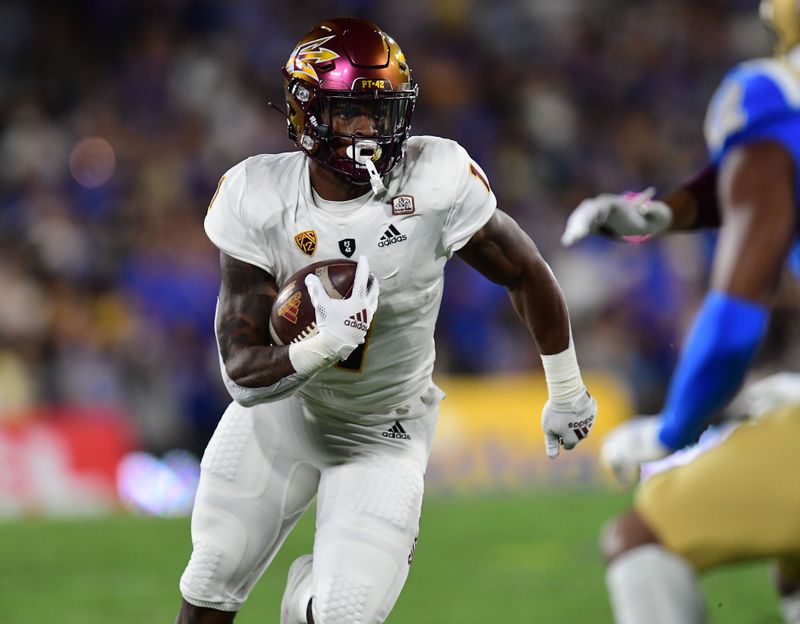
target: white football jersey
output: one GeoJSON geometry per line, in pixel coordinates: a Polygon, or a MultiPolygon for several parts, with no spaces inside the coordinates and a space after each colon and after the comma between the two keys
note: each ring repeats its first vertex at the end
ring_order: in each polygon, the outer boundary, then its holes
{"type": "Polygon", "coordinates": [[[298,391],[310,408],[336,409],[343,417],[385,413],[424,391],[429,386],[435,357],[434,328],[442,296],[444,264],[491,218],[497,203],[482,170],[456,142],[434,137],[410,137],[403,160],[383,180],[388,191],[377,197],[372,195],[349,210],[331,210],[315,199],[310,183],[308,158],[301,151],[251,157],[230,169],[222,179],[205,221],[205,229],[212,242],[227,255],[263,268],[281,285],[296,271],[317,261],[367,256],[372,274],[381,282],[379,304],[365,343],[347,360],[319,373],[298,391]]]}

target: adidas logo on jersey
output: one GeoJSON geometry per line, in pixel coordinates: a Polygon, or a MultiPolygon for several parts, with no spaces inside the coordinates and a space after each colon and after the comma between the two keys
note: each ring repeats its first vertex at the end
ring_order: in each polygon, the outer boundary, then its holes
{"type": "Polygon", "coordinates": [[[356,314],[351,316],[343,322],[345,326],[352,327],[364,331],[368,331],[367,318],[367,313],[366,308],[360,312],[356,314]]]}
{"type": "Polygon", "coordinates": [[[388,229],[383,234],[378,244],[379,247],[384,247],[407,240],[407,236],[401,233],[394,225],[390,225],[388,229]]]}
{"type": "Polygon", "coordinates": [[[410,440],[411,436],[407,434],[402,426],[399,421],[396,421],[394,425],[388,430],[383,432],[381,435],[386,438],[399,439],[410,440]]]}

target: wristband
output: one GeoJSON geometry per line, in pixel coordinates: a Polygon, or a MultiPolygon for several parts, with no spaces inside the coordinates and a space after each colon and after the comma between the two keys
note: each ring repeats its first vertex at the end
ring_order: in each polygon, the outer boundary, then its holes
{"type": "Polygon", "coordinates": [[[342,346],[340,341],[326,332],[319,332],[303,340],[289,345],[289,359],[296,372],[301,376],[310,377],[340,360],[338,353],[342,346]]]}
{"type": "Polygon", "coordinates": [[[551,403],[571,406],[573,402],[585,392],[585,387],[580,372],[571,335],[568,348],[558,354],[548,355],[540,355],[548,388],[548,392],[551,403]]]}

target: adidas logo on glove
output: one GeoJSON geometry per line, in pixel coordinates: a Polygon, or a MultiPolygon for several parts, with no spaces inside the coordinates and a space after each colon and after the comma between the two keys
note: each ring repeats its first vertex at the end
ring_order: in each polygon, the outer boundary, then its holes
{"type": "Polygon", "coordinates": [[[579,440],[581,440],[589,434],[594,420],[594,416],[589,416],[591,417],[579,421],[569,422],[568,425],[575,433],[579,440]]]}
{"type": "Polygon", "coordinates": [[[352,327],[363,331],[367,331],[368,327],[367,322],[367,310],[365,309],[360,312],[356,314],[351,316],[343,322],[345,326],[352,327]]]}

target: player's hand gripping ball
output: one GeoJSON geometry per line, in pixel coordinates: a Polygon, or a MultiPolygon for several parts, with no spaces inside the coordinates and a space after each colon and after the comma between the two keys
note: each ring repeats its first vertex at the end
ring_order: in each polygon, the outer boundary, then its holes
{"type": "Polygon", "coordinates": [[[271,310],[269,327],[271,335],[276,345],[285,345],[303,340],[317,332],[315,309],[305,283],[306,275],[316,274],[330,297],[336,299],[343,299],[351,296],[357,263],[350,260],[338,259],[318,262],[305,267],[291,276],[281,288],[271,310]]]}

